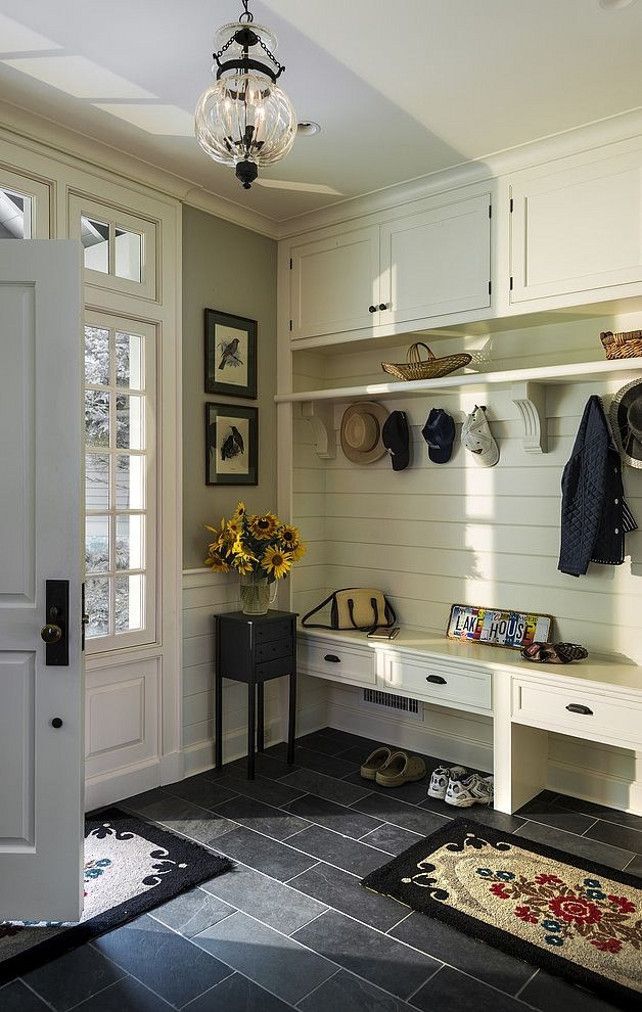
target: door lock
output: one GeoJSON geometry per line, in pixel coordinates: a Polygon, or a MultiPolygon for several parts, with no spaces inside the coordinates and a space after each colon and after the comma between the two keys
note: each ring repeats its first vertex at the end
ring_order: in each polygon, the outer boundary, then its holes
{"type": "Polygon", "coordinates": [[[69,666],[69,642],[68,638],[69,620],[69,581],[63,580],[46,580],[45,604],[46,624],[41,628],[40,635],[46,645],[45,652],[45,663],[49,666],[69,666]]]}
{"type": "Polygon", "coordinates": [[[40,634],[43,641],[48,645],[56,644],[63,638],[63,631],[60,626],[53,623],[50,623],[42,627],[40,634]]]}

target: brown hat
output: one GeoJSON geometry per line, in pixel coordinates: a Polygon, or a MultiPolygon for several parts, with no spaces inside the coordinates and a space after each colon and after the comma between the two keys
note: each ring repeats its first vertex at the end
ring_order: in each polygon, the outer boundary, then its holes
{"type": "Polygon", "coordinates": [[[340,438],[343,453],[350,461],[360,464],[368,464],[380,459],[386,452],[382,439],[382,431],[383,425],[388,415],[388,411],[381,405],[376,402],[368,401],[362,401],[349,406],[344,413],[341,421],[340,438]]]}
{"type": "Polygon", "coordinates": [[[613,435],[617,446],[621,454],[623,462],[635,468],[642,468],[642,381],[634,380],[620,389],[613,399],[610,408],[610,419],[613,435]]]}

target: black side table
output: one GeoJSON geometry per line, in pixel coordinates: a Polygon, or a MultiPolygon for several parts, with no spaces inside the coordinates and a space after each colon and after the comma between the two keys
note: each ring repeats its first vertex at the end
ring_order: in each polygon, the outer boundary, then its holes
{"type": "Polygon", "coordinates": [[[265,616],[254,616],[236,612],[215,615],[216,634],[215,657],[215,766],[222,767],[222,679],[227,678],[248,683],[248,746],[247,771],[249,779],[254,779],[255,761],[255,747],[259,752],[264,750],[264,682],[277,677],[289,675],[289,711],[287,763],[294,764],[296,698],[296,613],[269,610],[265,616]]]}

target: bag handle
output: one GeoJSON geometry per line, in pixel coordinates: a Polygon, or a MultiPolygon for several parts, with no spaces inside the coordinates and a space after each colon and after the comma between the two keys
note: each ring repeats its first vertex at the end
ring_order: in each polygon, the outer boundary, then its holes
{"type": "Polygon", "coordinates": [[[336,592],[333,592],[323,601],[304,615],[301,621],[301,625],[310,628],[334,629],[334,626],[330,625],[309,623],[307,620],[320,611],[329,603],[334,599],[336,592]]]}
{"type": "Polygon", "coordinates": [[[376,629],[379,624],[378,608],[376,598],[372,597],[370,600],[373,610],[374,618],[374,624],[363,627],[357,625],[354,618],[354,603],[353,599],[349,598],[347,603],[350,620],[355,630],[365,632],[370,632],[374,629],[376,629]]]}

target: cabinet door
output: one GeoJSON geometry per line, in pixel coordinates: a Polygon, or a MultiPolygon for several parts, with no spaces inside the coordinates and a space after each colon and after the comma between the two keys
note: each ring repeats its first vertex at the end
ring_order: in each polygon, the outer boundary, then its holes
{"type": "MultiPolygon", "coordinates": [[[[590,301],[610,297],[599,290],[642,281],[642,216],[639,211],[642,189],[642,152],[633,152],[582,165],[568,166],[536,176],[512,181],[513,212],[511,218],[511,266],[512,280],[511,303],[517,303],[578,293],[577,303],[587,302],[587,293],[594,289],[596,295],[590,301]]],[[[567,299],[562,304],[574,304],[567,299]]]]}
{"type": "Polygon", "coordinates": [[[380,226],[381,261],[380,296],[387,308],[379,313],[380,324],[400,323],[486,308],[491,303],[490,288],[490,193],[462,200],[380,226]]]}
{"type": "Polygon", "coordinates": [[[297,339],[367,328],[378,322],[379,312],[370,312],[370,307],[378,306],[378,227],[373,226],[347,232],[331,237],[294,246],[291,251],[291,338],[297,339]]]}

